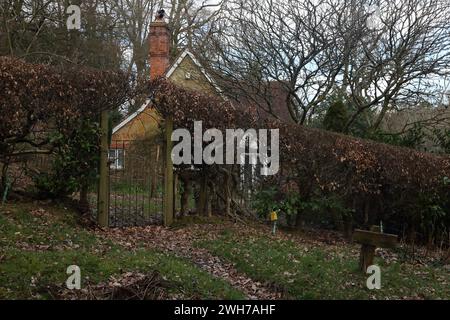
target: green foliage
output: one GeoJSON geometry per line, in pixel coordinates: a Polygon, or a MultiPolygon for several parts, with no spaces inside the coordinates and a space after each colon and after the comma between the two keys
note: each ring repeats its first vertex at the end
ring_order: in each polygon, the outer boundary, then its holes
{"type": "Polygon", "coordinates": [[[432,138],[436,145],[440,148],[441,152],[446,154],[450,154],[450,129],[434,129],[432,132],[432,138]]]}
{"type": "Polygon", "coordinates": [[[280,209],[280,202],[276,201],[275,198],[278,192],[276,188],[272,187],[258,191],[255,195],[253,199],[253,207],[257,212],[260,216],[264,217],[268,215],[271,211],[280,209]]]}
{"type": "Polygon", "coordinates": [[[282,206],[281,211],[287,215],[290,216],[298,213],[299,207],[301,207],[302,203],[301,198],[299,194],[294,192],[289,192],[286,196],[286,197],[282,203],[282,206]]]}
{"type": "MultiPolygon", "coordinates": [[[[425,193],[419,197],[416,202],[416,209],[415,211],[419,221],[420,232],[429,242],[434,240],[435,241],[439,239],[448,239],[450,232],[450,199],[447,197],[444,198],[441,193],[425,193]]],[[[442,184],[442,188],[449,188],[449,181],[447,177],[444,177],[442,184]]]]}
{"type": "Polygon", "coordinates": [[[368,132],[364,137],[375,141],[384,143],[392,145],[406,147],[416,149],[420,147],[424,142],[426,138],[426,134],[422,125],[416,122],[410,130],[403,134],[392,134],[384,131],[380,129],[374,132],[368,132]]]}
{"type": "Polygon", "coordinates": [[[420,225],[422,229],[427,231],[428,235],[434,236],[433,235],[436,229],[445,229],[445,225],[444,221],[447,214],[442,206],[438,204],[431,203],[427,203],[423,206],[423,210],[420,211],[421,216],[420,219],[421,223],[420,225]]]}
{"type": "Polygon", "coordinates": [[[264,218],[273,210],[279,211],[280,214],[289,217],[294,217],[298,214],[302,215],[302,220],[307,223],[324,227],[329,227],[336,224],[336,217],[342,218],[351,217],[353,213],[352,209],[347,207],[340,197],[333,195],[326,196],[321,194],[315,194],[307,199],[303,199],[298,192],[291,191],[283,192],[276,186],[272,186],[264,188],[257,192],[254,198],[253,207],[260,216],[264,218]]]}
{"type": "Polygon", "coordinates": [[[275,187],[270,188],[262,189],[255,195],[253,202],[253,207],[261,217],[266,217],[272,211],[278,211],[282,214],[289,216],[296,214],[301,205],[301,200],[299,194],[294,192],[283,193],[275,187]]]}
{"type": "Polygon", "coordinates": [[[340,98],[331,103],[324,118],[323,123],[323,127],[327,130],[337,132],[343,132],[345,128],[347,121],[349,120],[348,109],[343,100],[340,98]]]}
{"type": "Polygon", "coordinates": [[[326,99],[324,103],[318,105],[316,112],[319,115],[313,119],[310,124],[312,127],[316,127],[331,131],[342,133],[346,133],[358,137],[364,137],[369,130],[371,123],[370,123],[373,118],[373,112],[369,108],[358,113],[357,117],[353,119],[351,124],[347,129],[346,126],[353,114],[357,113],[357,108],[353,105],[349,96],[339,90],[337,90],[326,99]]]}
{"type": "Polygon", "coordinates": [[[347,207],[339,197],[335,195],[330,195],[326,196],[324,195],[316,194],[306,201],[301,201],[298,211],[301,212],[303,221],[309,224],[328,228],[333,226],[337,228],[341,227],[342,222],[344,218],[351,217],[353,213],[353,209],[347,207]]]}
{"type": "Polygon", "coordinates": [[[97,138],[91,119],[97,117],[100,111],[116,109],[134,95],[131,89],[128,76],[125,72],[101,71],[70,64],[58,67],[47,65],[31,64],[13,57],[0,57],[0,128],[0,164],[3,168],[0,184],[0,193],[7,184],[8,168],[11,163],[22,164],[30,173],[34,168],[27,167],[30,156],[37,154],[50,154],[53,168],[53,172],[35,178],[42,195],[54,197],[70,193],[79,189],[79,185],[88,183],[96,163],[92,157],[96,153],[91,139],[97,138]]]}
{"type": "Polygon", "coordinates": [[[81,187],[90,185],[95,179],[97,175],[97,169],[99,157],[99,146],[98,142],[100,131],[98,123],[90,119],[84,119],[78,122],[78,128],[73,131],[70,135],[64,135],[60,133],[56,133],[53,137],[53,142],[56,146],[55,153],[50,172],[42,173],[35,177],[35,185],[41,196],[45,197],[54,198],[63,197],[80,190],[81,187]]]}

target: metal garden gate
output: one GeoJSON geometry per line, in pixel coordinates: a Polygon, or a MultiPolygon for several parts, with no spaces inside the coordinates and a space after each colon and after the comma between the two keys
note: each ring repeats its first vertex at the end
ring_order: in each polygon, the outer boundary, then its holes
{"type": "Polygon", "coordinates": [[[163,224],[164,177],[164,170],[161,144],[148,140],[130,140],[124,141],[112,141],[109,152],[109,227],[140,226],[152,224],[163,224]]]}

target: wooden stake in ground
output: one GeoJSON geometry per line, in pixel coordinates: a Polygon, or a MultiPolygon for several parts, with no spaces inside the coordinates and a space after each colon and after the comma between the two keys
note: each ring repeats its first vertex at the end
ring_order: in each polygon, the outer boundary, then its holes
{"type": "Polygon", "coordinates": [[[397,244],[397,235],[381,233],[375,228],[373,228],[374,231],[360,230],[357,229],[354,231],[353,238],[354,241],[361,244],[360,261],[359,265],[361,270],[365,273],[370,265],[373,265],[375,250],[377,247],[390,248],[394,248],[397,244]]]}

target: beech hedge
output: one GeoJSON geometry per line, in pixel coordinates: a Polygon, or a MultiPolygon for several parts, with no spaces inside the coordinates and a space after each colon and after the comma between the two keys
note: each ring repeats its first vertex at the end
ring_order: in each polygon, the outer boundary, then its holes
{"type": "Polygon", "coordinates": [[[280,155],[281,173],[276,177],[269,177],[270,184],[279,184],[280,190],[297,192],[303,201],[307,201],[314,196],[338,195],[347,207],[353,210],[355,217],[348,222],[353,225],[378,221],[384,219],[393,223],[400,229],[406,227],[411,234],[420,230],[425,233],[434,228],[433,232],[439,229],[447,238],[450,221],[449,205],[450,193],[450,157],[421,152],[411,149],[384,144],[326,131],[293,124],[289,124],[274,120],[258,118],[254,106],[249,106],[245,111],[226,100],[205,95],[182,88],[162,79],[158,79],[150,84],[153,104],[164,117],[172,116],[176,127],[192,129],[193,121],[203,121],[203,127],[223,129],[228,128],[276,128],[280,129],[280,155]],[[426,217],[428,211],[438,206],[438,216],[426,217]],[[423,226],[426,218],[430,218],[432,227],[423,226]],[[369,215],[368,219],[363,217],[359,218],[357,211],[365,211],[359,215],[369,215]]]}

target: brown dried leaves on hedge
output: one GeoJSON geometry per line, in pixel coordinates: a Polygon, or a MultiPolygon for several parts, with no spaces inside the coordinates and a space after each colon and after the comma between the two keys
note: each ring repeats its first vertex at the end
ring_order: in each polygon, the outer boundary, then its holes
{"type": "Polygon", "coordinates": [[[18,141],[28,136],[32,131],[36,131],[36,126],[47,126],[51,125],[70,130],[70,123],[79,118],[94,115],[103,109],[109,109],[119,106],[128,98],[130,90],[126,75],[120,72],[102,71],[74,66],[69,66],[62,69],[58,69],[44,65],[26,63],[22,60],[3,56],[0,60],[0,124],[0,143],[10,143],[18,141]]]}
{"type": "Polygon", "coordinates": [[[193,121],[203,120],[203,128],[280,128],[280,161],[284,174],[297,177],[300,190],[312,184],[327,192],[337,192],[344,195],[377,195],[386,194],[413,197],[423,192],[433,192],[450,197],[450,188],[443,183],[445,177],[450,177],[450,158],[370,141],[293,124],[288,124],[277,121],[258,120],[255,110],[251,105],[246,112],[236,108],[229,102],[178,87],[170,82],[161,79],[151,82],[152,100],[154,105],[163,116],[172,116],[176,126],[192,130],[193,121]]]}

